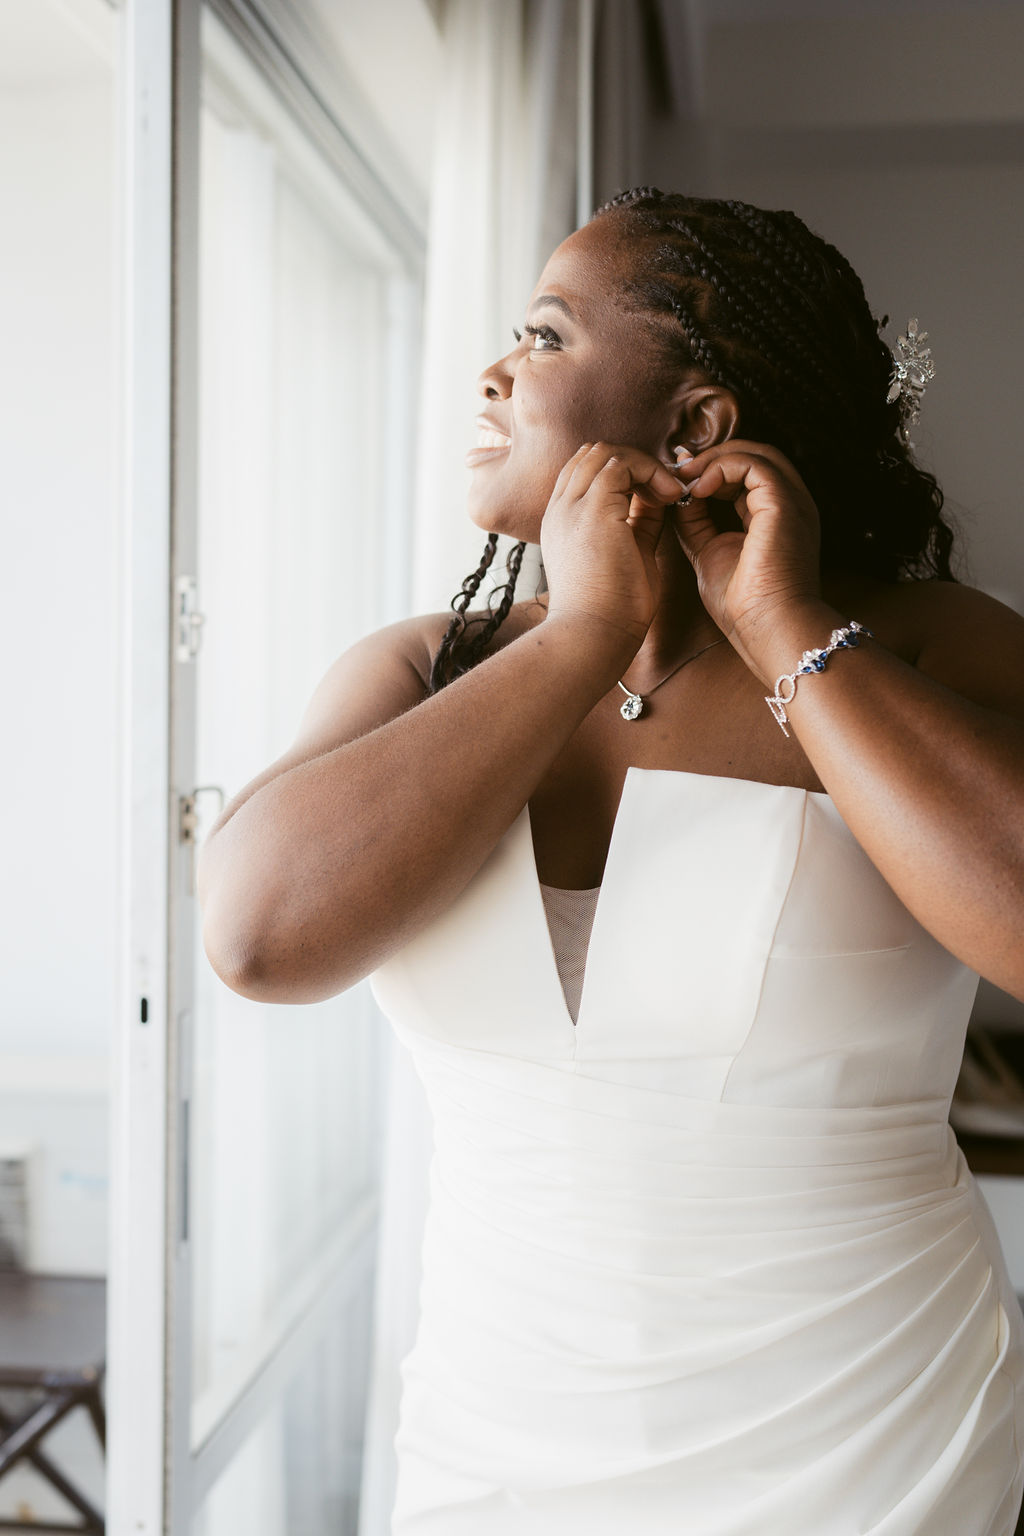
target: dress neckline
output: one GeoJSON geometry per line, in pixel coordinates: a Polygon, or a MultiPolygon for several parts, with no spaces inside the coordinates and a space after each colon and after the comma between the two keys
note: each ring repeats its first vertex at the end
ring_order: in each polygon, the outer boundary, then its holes
{"type": "Polygon", "coordinates": [[[582,897],[598,895],[601,888],[600,884],[596,886],[584,888],[557,886],[538,881],[540,888],[543,892],[550,892],[557,896],[561,895],[582,897]]]}
{"type": "MultiPolygon", "coordinates": [[[[730,775],[702,774],[687,770],[648,768],[636,765],[627,765],[604,862],[606,870],[614,840],[622,804],[625,799],[631,775],[669,775],[676,778],[693,780],[702,784],[718,781],[725,785],[739,785],[761,789],[772,789],[794,794],[810,796],[831,803],[831,797],[827,791],[808,790],[799,786],[774,784],[730,775]]],[[[558,891],[601,892],[604,876],[597,886],[590,887],[567,887],[550,885],[546,887],[539,877],[530,806],[528,801],[524,807],[530,827],[530,842],[533,853],[534,871],[538,888],[558,891]]]]}
{"type": "MultiPolygon", "coordinates": [[[[529,802],[524,806],[528,851],[537,913],[546,944],[549,966],[550,984],[560,1005],[563,1022],[574,1040],[579,1038],[580,1026],[585,1023],[592,978],[592,960],[595,934],[600,938],[609,885],[608,872],[621,845],[623,808],[642,778],[658,777],[687,780],[702,788],[718,783],[732,791],[772,791],[780,796],[810,798],[826,803],[834,811],[834,803],[827,792],[810,790],[791,785],[777,785],[726,775],[701,774],[685,770],[647,768],[630,764],[626,770],[613,822],[600,886],[587,888],[597,892],[577,1020],[573,1020],[565,999],[544,907],[543,885],[539,877],[529,802]]],[[[554,887],[557,891],[574,888],[554,887]]]]}
{"type": "Polygon", "coordinates": [[[600,887],[585,889],[564,888],[540,884],[551,947],[555,960],[566,1008],[575,1025],[578,1019],[587,959],[600,887]]]}

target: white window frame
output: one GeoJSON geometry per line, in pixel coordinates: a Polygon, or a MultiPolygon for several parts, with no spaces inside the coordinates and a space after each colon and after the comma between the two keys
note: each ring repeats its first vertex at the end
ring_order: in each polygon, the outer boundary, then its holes
{"type": "MultiPolygon", "coordinates": [[[[112,1070],[112,1188],[108,1339],[108,1530],[143,1536],[185,1536],[206,1493],[350,1291],[370,1273],[375,1235],[372,1218],[356,1221],[318,1296],[228,1415],[194,1454],[189,1448],[190,1366],[187,1131],[192,924],[185,921],[192,854],[178,837],[179,798],[193,789],[195,670],[175,660],[173,595],[178,576],[195,573],[200,47],[201,0],[122,0],[120,77],[123,204],[124,501],[122,570],[121,973],[112,1070]]],[[[335,172],[344,180],[402,258],[409,276],[406,321],[395,333],[416,337],[426,211],[407,185],[390,190],[364,146],[374,144],[372,123],[355,135],[334,81],[305,36],[264,0],[207,0],[335,172]]],[[[398,466],[388,464],[387,569],[402,570],[411,543],[409,515],[398,466]]],[[[414,343],[409,356],[390,359],[408,379],[418,376],[414,343]]],[[[408,601],[408,583],[399,580],[388,595],[398,610],[408,601]]],[[[395,423],[399,443],[414,440],[411,401],[408,421],[395,423]]]]}

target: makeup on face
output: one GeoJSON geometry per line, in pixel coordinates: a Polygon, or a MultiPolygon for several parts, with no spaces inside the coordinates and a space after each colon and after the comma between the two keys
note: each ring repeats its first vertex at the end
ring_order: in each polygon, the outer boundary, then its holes
{"type": "Polygon", "coordinates": [[[482,373],[478,384],[484,407],[476,421],[478,439],[465,460],[473,473],[469,493],[469,514],[479,527],[538,543],[540,524],[559,473],[583,442],[623,443],[656,455],[674,471],[678,468],[665,439],[673,429],[672,407],[652,366],[650,333],[620,300],[626,275],[608,229],[592,224],[568,239],[553,255],[530,302],[515,348],[482,373]]]}

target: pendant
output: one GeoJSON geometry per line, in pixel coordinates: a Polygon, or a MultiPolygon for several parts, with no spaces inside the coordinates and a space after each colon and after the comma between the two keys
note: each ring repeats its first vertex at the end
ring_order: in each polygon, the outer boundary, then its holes
{"type": "Polygon", "coordinates": [[[627,696],[624,702],[620,707],[620,716],[628,722],[634,721],[642,715],[644,707],[644,702],[641,696],[627,691],[627,696]]]}

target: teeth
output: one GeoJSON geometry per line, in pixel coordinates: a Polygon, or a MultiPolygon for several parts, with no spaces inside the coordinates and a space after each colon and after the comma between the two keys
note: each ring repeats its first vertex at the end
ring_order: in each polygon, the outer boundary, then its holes
{"type": "Polygon", "coordinates": [[[477,429],[477,446],[481,448],[506,448],[510,446],[510,438],[496,431],[482,428],[477,429]]]}

